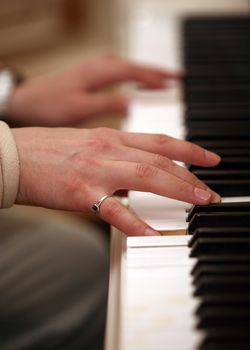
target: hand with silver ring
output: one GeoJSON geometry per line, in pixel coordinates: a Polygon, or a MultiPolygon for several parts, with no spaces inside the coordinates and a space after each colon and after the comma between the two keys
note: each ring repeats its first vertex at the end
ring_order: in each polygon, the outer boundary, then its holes
{"type": "Polygon", "coordinates": [[[102,204],[107,198],[112,197],[108,195],[104,195],[98,202],[92,205],[92,209],[95,214],[98,214],[100,212],[100,208],[102,204]]]}
{"type": "Polygon", "coordinates": [[[216,166],[220,160],[218,156],[196,145],[164,135],[122,132],[117,130],[105,128],[89,129],[57,128],[18,128],[12,129],[20,157],[21,173],[19,190],[16,203],[41,206],[50,208],[84,212],[88,213],[95,212],[101,218],[128,235],[154,235],[159,234],[139,218],[113,196],[119,190],[133,190],[150,192],[194,204],[207,204],[220,201],[220,197],[186,169],[173,162],[175,160],[202,166],[216,166]]]}

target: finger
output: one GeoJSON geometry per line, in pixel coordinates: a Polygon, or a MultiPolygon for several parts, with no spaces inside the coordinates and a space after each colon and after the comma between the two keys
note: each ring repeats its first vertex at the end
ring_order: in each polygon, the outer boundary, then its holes
{"type": "Polygon", "coordinates": [[[147,134],[129,133],[120,132],[120,138],[124,144],[130,147],[137,148],[154,153],[160,154],[165,156],[169,158],[191,164],[202,166],[214,166],[218,164],[221,159],[218,155],[190,142],[182,140],[177,139],[163,134],[147,134]]]}
{"type": "MultiPolygon", "coordinates": [[[[211,192],[203,189],[187,182],[174,175],[146,163],[113,161],[109,163],[110,170],[107,176],[107,182],[113,184],[115,190],[122,188],[123,189],[128,189],[149,192],[194,204],[202,204],[200,205],[208,204],[215,201],[211,192]]],[[[219,197],[216,201],[219,203],[220,199],[219,197]]]]}
{"type": "MultiPolygon", "coordinates": [[[[147,235],[145,236],[154,235],[159,235],[159,233],[151,228],[134,214],[131,212],[122,204],[116,199],[112,197],[109,197],[101,204],[100,211],[98,215],[99,216],[122,232],[123,232],[127,235],[132,236],[140,236],[147,235]]],[[[95,200],[101,198],[101,195],[95,196],[95,200]]],[[[92,198],[94,197],[92,194],[92,198]]]]}
{"type": "Polygon", "coordinates": [[[104,141],[103,145],[99,145],[103,148],[103,152],[102,156],[104,160],[107,159],[107,153],[110,160],[123,161],[136,162],[145,163],[154,166],[167,172],[195,186],[211,192],[212,196],[212,201],[216,202],[220,201],[220,196],[209,188],[206,184],[185,168],[177,164],[168,158],[164,156],[133,148],[124,146],[115,146],[111,143],[105,143],[104,141]]]}
{"type": "Polygon", "coordinates": [[[114,57],[107,57],[101,62],[99,62],[92,67],[87,75],[85,69],[83,72],[85,79],[85,83],[87,79],[87,87],[90,89],[98,89],[112,84],[119,83],[127,81],[136,81],[146,85],[153,88],[160,88],[164,87],[166,80],[173,79],[179,79],[182,77],[181,73],[168,71],[161,69],[138,64],[131,63],[121,59],[114,57]]]}
{"type": "Polygon", "coordinates": [[[120,161],[125,160],[123,161],[146,163],[150,165],[154,166],[180,178],[181,179],[188,182],[193,185],[204,189],[208,189],[208,186],[185,168],[177,164],[168,158],[164,156],[141,150],[129,147],[122,146],[117,148],[111,148],[109,155],[110,159],[120,161]]]}

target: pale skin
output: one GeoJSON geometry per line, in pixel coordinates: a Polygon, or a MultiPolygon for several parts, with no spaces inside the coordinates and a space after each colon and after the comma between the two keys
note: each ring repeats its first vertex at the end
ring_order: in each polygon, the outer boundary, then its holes
{"type": "MultiPolygon", "coordinates": [[[[193,144],[164,135],[129,133],[107,128],[86,129],[36,127],[12,128],[19,154],[21,170],[20,183],[16,203],[43,206],[49,208],[86,212],[91,212],[92,205],[105,195],[111,195],[122,189],[145,191],[195,204],[207,204],[220,201],[220,197],[186,169],[174,163],[173,159],[203,166],[215,166],[221,160],[218,156],[193,144]]],[[[52,126],[69,125],[90,116],[105,112],[118,112],[126,110],[128,102],[124,96],[112,96],[98,91],[102,88],[117,83],[128,81],[135,81],[143,84],[150,88],[160,88],[170,79],[179,79],[178,74],[163,71],[126,62],[114,57],[104,57],[63,73],[31,81],[18,87],[11,100],[9,118],[18,124],[52,126]]],[[[102,203],[99,216],[128,235],[157,235],[158,233],[137,217],[114,197],[110,197],[102,203]]]]}

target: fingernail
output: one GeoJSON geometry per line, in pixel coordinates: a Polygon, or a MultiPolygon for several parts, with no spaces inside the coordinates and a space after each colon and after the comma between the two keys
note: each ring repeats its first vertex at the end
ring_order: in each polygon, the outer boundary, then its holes
{"type": "Polygon", "coordinates": [[[221,161],[221,157],[215,153],[210,151],[207,151],[206,149],[206,155],[207,159],[208,159],[214,162],[219,163],[221,161]]]}
{"type": "Polygon", "coordinates": [[[207,201],[212,196],[211,192],[207,191],[208,190],[204,190],[200,188],[195,187],[197,188],[194,189],[195,196],[198,197],[196,198],[203,201],[207,201]]]}
{"type": "Polygon", "coordinates": [[[221,196],[217,193],[213,191],[211,191],[212,195],[212,201],[210,202],[215,203],[220,203],[221,201],[221,196]]]}
{"type": "Polygon", "coordinates": [[[154,230],[150,228],[146,228],[144,232],[144,235],[147,236],[160,236],[160,233],[159,232],[154,230]]]}

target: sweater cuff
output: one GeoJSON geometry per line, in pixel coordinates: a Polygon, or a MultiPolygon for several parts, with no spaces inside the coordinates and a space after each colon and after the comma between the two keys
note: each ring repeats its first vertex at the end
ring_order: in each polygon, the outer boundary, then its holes
{"type": "Polygon", "coordinates": [[[5,122],[0,121],[0,171],[1,169],[0,178],[0,208],[8,208],[12,206],[16,200],[19,184],[20,169],[18,152],[14,138],[11,130],[5,122]]]}

